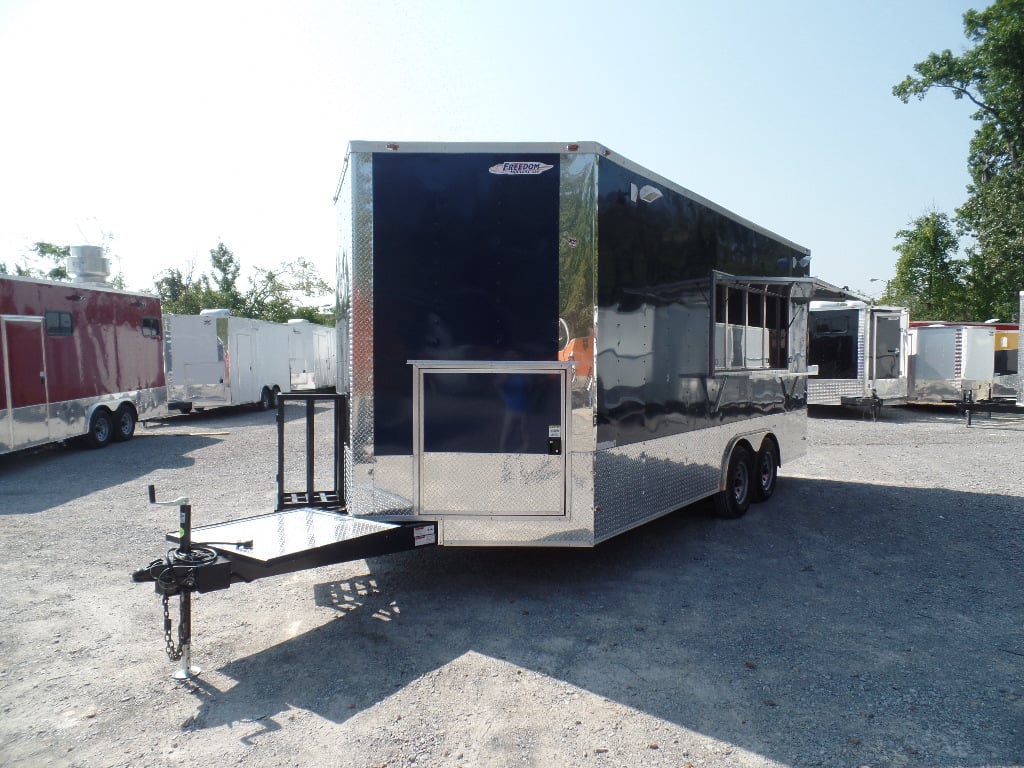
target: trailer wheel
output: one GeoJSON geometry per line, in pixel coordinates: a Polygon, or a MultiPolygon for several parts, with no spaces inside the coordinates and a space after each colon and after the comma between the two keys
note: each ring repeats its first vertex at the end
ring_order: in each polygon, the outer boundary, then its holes
{"type": "Polygon", "coordinates": [[[89,430],[84,437],[85,443],[89,448],[101,448],[107,446],[113,438],[114,432],[113,421],[112,416],[109,410],[105,408],[97,408],[93,413],[89,425],[89,430]]]}
{"type": "Polygon", "coordinates": [[[113,435],[113,440],[121,442],[130,440],[134,435],[137,423],[137,419],[133,406],[126,404],[122,404],[118,409],[114,417],[114,423],[115,427],[113,435]]]}
{"type": "Polygon", "coordinates": [[[755,481],[753,491],[753,501],[760,502],[769,499],[773,494],[777,484],[779,460],[778,452],[772,439],[766,439],[763,443],[755,458],[755,481]]]}
{"type": "Polygon", "coordinates": [[[270,409],[273,405],[273,395],[270,389],[265,386],[262,390],[260,399],[258,405],[259,410],[263,410],[264,411],[270,409]]]}
{"type": "Polygon", "coordinates": [[[726,477],[726,486],[724,490],[717,493],[714,497],[716,512],[720,517],[732,519],[742,517],[748,510],[753,497],[754,459],[751,450],[743,444],[735,446],[730,457],[726,477]]]}

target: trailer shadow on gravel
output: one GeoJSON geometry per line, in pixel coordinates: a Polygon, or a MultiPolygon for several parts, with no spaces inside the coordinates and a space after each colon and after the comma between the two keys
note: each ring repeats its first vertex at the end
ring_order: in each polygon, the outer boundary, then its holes
{"type": "Polygon", "coordinates": [[[52,444],[39,449],[0,456],[0,516],[32,514],[58,507],[95,492],[134,482],[157,470],[182,470],[194,466],[196,460],[191,454],[216,443],[220,439],[213,436],[170,434],[157,441],[142,436],[125,443],[116,443],[99,450],[82,449],[71,445],[52,444]],[[169,450],[167,440],[173,441],[169,450]]]}
{"type": "MultiPolygon", "coordinates": [[[[1018,765],[1024,758],[1024,634],[1019,621],[1024,584],[1019,497],[787,478],[772,500],[737,521],[717,520],[704,505],[683,510],[591,550],[425,550],[369,560],[363,577],[316,583],[310,595],[325,621],[313,630],[215,670],[238,682],[227,691],[197,680],[198,713],[190,728],[201,729],[257,720],[267,731],[285,727],[274,718],[298,707],[340,724],[391,697],[408,697],[411,716],[473,696],[473,653],[546,678],[553,689],[567,685],[784,764],[958,766],[1018,765]]],[[[238,587],[254,605],[273,596],[274,584],[272,580],[238,587]]],[[[569,726],[556,706],[548,714],[554,734],[569,726]]],[[[515,706],[527,708],[544,704],[522,698],[515,706]]]]}

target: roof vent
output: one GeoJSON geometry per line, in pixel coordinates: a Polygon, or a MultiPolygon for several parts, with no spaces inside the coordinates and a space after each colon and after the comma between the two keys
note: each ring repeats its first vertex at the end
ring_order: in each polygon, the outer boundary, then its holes
{"type": "Polygon", "coordinates": [[[103,255],[103,248],[98,246],[82,245],[70,247],[70,254],[67,261],[67,269],[73,283],[83,283],[106,284],[110,273],[110,260],[103,255]]]}

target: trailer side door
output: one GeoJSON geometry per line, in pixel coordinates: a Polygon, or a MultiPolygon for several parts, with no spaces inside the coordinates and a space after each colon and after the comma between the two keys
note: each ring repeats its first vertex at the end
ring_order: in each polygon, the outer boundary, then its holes
{"type": "Polygon", "coordinates": [[[2,351],[2,389],[3,407],[0,411],[0,451],[10,451],[50,441],[48,391],[46,378],[45,333],[43,318],[22,316],[0,316],[0,347],[2,351]]]}
{"type": "Polygon", "coordinates": [[[569,363],[486,362],[479,363],[426,361],[414,364],[414,443],[417,454],[417,514],[429,517],[449,515],[510,516],[564,515],[567,508],[566,460],[569,363]]]}

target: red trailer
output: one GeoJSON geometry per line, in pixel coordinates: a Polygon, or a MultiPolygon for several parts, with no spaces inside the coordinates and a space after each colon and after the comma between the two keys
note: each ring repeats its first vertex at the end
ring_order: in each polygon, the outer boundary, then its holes
{"type": "Polygon", "coordinates": [[[77,437],[96,448],[132,438],[138,421],[166,414],[166,392],[162,353],[161,304],[156,296],[117,290],[109,286],[46,280],[0,275],[0,454],[77,437]]]}

